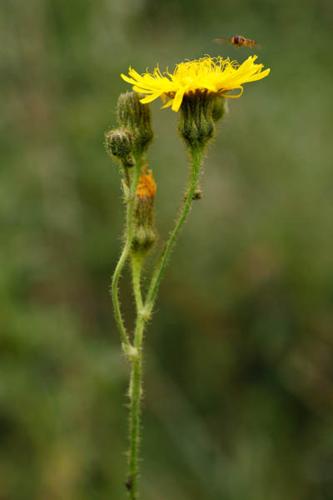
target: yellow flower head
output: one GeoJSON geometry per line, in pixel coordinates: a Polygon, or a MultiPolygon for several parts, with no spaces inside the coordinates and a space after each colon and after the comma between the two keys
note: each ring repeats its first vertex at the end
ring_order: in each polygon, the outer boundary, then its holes
{"type": "Polygon", "coordinates": [[[163,108],[170,107],[176,112],[180,110],[184,95],[193,94],[197,92],[213,94],[231,98],[236,98],[241,96],[243,92],[243,84],[263,79],[270,73],[270,69],[263,70],[263,64],[254,63],[258,56],[254,55],[249,57],[241,64],[224,57],[213,58],[206,56],[200,59],[179,63],[173,72],[166,71],[162,74],[158,66],[151,73],[147,72],[140,75],[133,68],[129,68],[128,75],[121,74],[121,78],[133,86],[133,91],[146,95],[140,102],[146,104],[160,97],[166,103],[163,108]],[[238,90],[236,94],[228,92],[238,90]]]}

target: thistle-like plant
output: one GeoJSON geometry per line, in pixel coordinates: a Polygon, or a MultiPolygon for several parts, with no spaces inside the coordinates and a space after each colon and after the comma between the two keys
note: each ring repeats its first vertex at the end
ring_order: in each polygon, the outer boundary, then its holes
{"type": "Polygon", "coordinates": [[[123,351],[130,365],[129,404],[129,469],[125,484],[131,500],[138,500],[138,472],[141,419],[143,340],[145,329],[152,315],[160,284],[179,233],[189,214],[193,201],[200,198],[199,183],[203,158],[208,144],[215,135],[217,122],[223,118],[226,98],[239,98],[243,92],[243,84],[261,79],[269,75],[270,69],[263,70],[263,65],[255,63],[257,56],[251,56],[241,64],[221,57],[213,59],[208,56],[198,60],[183,62],[177,65],[173,73],[161,73],[158,67],[151,73],[138,74],[133,68],[129,68],[129,76],[121,75],[124,80],[133,86],[133,91],[119,95],[117,107],[118,128],[107,132],[105,136],[106,147],[111,156],[117,160],[122,179],[121,183],[126,210],[123,248],[112,277],[111,292],[116,323],[120,334],[123,351]],[[165,106],[179,113],[179,131],[189,153],[189,173],[182,202],[172,230],[155,264],[145,294],[142,289],[142,275],[146,258],[156,241],[154,209],[154,200],[156,193],[156,184],[146,158],[147,150],[153,139],[149,102],[161,97],[165,106]],[[134,332],[129,334],[121,310],[119,298],[119,281],[125,265],[130,265],[136,313],[134,332]]]}

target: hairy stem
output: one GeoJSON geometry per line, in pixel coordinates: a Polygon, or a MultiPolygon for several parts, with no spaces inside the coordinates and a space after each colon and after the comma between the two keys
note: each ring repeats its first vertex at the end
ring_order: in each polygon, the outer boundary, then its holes
{"type": "Polygon", "coordinates": [[[134,336],[133,354],[130,358],[131,366],[131,376],[129,392],[130,402],[130,414],[129,418],[130,436],[129,461],[129,470],[126,485],[130,500],[138,500],[138,486],[139,464],[140,441],[141,435],[141,415],[142,385],[143,340],[144,330],[155,302],[161,280],[173,249],[178,235],[189,214],[193,199],[194,194],[197,188],[200,173],[202,158],[202,150],[196,150],[192,152],[192,159],[190,173],[184,202],[178,216],[174,227],[165,246],[160,259],[154,271],[145,301],[143,302],[141,290],[141,275],[143,260],[140,256],[132,254],[131,259],[133,292],[134,292],[137,314],[134,336]]]}
{"type": "Polygon", "coordinates": [[[143,257],[133,253],[131,257],[132,276],[133,290],[136,304],[137,314],[134,336],[134,354],[131,358],[131,376],[129,392],[130,402],[130,406],[129,425],[130,429],[129,470],[126,484],[128,491],[130,500],[137,500],[138,496],[139,451],[140,445],[141,409],[142,389],[142,362],[143,352],[142,348],[143,338],[143,334],[146,320],[143,311],[143,304],[141,290],[141,275],[143,263],[143,257]]]}
{"type": "Polygon", "coordinates": [[[141,288],[141,276],[143,264],[144,256],[136,253],[132,253],[131,258],[132,283],[133,288],[133,292],[136,306],[137,315],[141,309],[142,311],[143,303],[141,288]]]}
{"type": "Polygon", "coordinates": [[[173,229],[170,234],[168,241],[166,243],[160,259],[153,274],[147,294],[145,302],[148,315],[150,314],[154,306],[161,280],[162,280],[166,267],[180,231],[187,218],[191,208],[194,194],[197,188],[200,174],[203,152],[202,150],[192,150],[191,155],[192,160],[189,178],[184,202],[182,206],[173,229]]]}
{"type": "Polygon", "coordinates": [[[131,378],[129,394],[130,398],[130,414],[129,416],[130,432],[129,465],[129,471],[127,481],[127,486],[129,494],[129,498],[132,500],[137,500],[138,496],[138,485],[139,459],[141,416],[142,382],[142,346],[143,334],[145,323],[144,319],[139,317],[135,329],[135,342],[136,354],[131,361],[131,378]]]}
{"type": "Polygon", "coordinates": [[[133,236],[133,217],[135,201],[135,194],[140,172],[140,159],[137,159],[130,181],[130,186],[128,194],[125,193],[127,206],[126,212],[125,233],[125,242],[119,259],[112,277],[110,292],[113,304],[115,320],[121,337],[121,341],[124,349],[129,348],[131,344],[121,312],[119,294],[119,282],[121,275],[130,253],[133,236]]]}

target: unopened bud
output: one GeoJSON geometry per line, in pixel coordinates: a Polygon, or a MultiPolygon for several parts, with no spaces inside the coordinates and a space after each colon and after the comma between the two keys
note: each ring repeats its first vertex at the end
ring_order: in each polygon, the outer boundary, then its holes
{"type": "Polygon", "coordinates": [[[132,154],[133,148],[133,142],[131,133],[126,129],[121,129],[111,130],[105,134],[105,143],[108,153],[120,159],[125,167],[130,167],[134,165],[134,162],[132,154]]]}
{"type": "Polygon", "coordinates": [[[139,153],[145,152],[153,137],[153,133],[151,123],[151,115],[149,105],[140,103],[140,96],[134,92],[126,92],[119,96],[117,108],[117,114],[119,125],[129,130],[132,133],[134,149],[139,153]]]}
{"type": "Polygon", "coordinates": [[[202,198],[202,191],[200,187],[197,187],[193,194],[192,199],[195,200],[201,200],[202,198]]]}
{"type": "MultiPolygon", "coordinates": [[[[192,200],[201,200],[202,198],[202,191],[200,187],[201,186],[197,186],[192,195],[192,200]]],[[[184,196],[184,201],[186,200],[189,195],[189,192],[187,191],[184,196]]]]}
{"type": "Polygon", "coordinates": [[[156,184],[153,178],[151,170],[149,172],[141,175],[136,192],[136,201],[134,218],[135,220],[135,225],[133,241],[132,243],[133,251],[138,252],[145,253],[152,247],[156,240],[156,235],[154,225],[154,202],[156,191],[156,184]]]}

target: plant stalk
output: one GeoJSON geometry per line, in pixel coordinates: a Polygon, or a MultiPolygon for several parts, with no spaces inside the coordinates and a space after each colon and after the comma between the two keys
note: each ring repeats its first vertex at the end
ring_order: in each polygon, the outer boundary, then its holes
{"type": "Polygon", "coordinates": [[[160,283],[169,259],[180,231],[188,216],[193,201],[193,197],[198,184],[200,174],[202,159],[202,150],[196,150],[192,152],[192,159],[190,173],[184,202],[178,216],[174,227],[165,246],[160,259],[154,271],[145,301],[143,302],[141,291],[141,275],[143,260],[140,256],[132,255],[132,277],[133,289],[137,311],[137,315],[134,336],[134,345],[135,351],[130,359],[131,363],[131,378],[129,391],[130,403],[130,418],[129,416],[130,430],[129,471],[126,484],[130,500],[138,500],[138,491],[139,457],[141,433],[140,429],[141,423],[142,377],[143,348],[142,350],[144,330],[149,319],[155,303],[160,283]]]}
{"type": "Polygon", "coordinates": [[[131,365],[131,375],[129,391],[130,404],[129,425],[130,436],[129,451],[129,470],[126,484],[130,500],[138,500],[138,494],[139,457],[140,445],[140,441],[142,386],[142,365],[143,351],[142,346],[144,329],[146,321],[143,310],[143,304],[141,290],[141,275],[143,263],[143,259],[142,255],[132,254],[131,258],[132,276],[133,290],[136,304],[137,314],[134,336],[134,350],[133,355],[130,359],[131,365]]]}
{"type": "Polygon", "coordinates": [[[120,335],[123,348],[126,354],[131,347],[131,342],[122,316],[119,295],[119,282],[121,275],[129,256],[132,244],[134,228],[133,225],[133,217],[135,201],[135,194],[139,178],[141,165],[141,159],[137,158],[133,169],[134,171],[131,176],[129,192],[125,194],[125,199],[127,206],[126,210],[125,233],[125,242],[119,259],[112,277],[110,290],[114,311],[114,316],[120,335]]]}
{"type": "Polygon", "coordinates": [[[158,264],[155,269],[152,277],[145,301],[145,305],[148,315],[150,315],[153,309],[155,303],[159,288],[162,279],[167,265],[178,236],[181,229],[188,217],[192,204],[194,195],[198,185],[200,175],[203,153],[203,149],[196,149],[191,151],[191,166],[187,189],[185,195],[185,199],[178,216],[174,227],[171,232],[168,240],[166,243],[158,264]]]}

